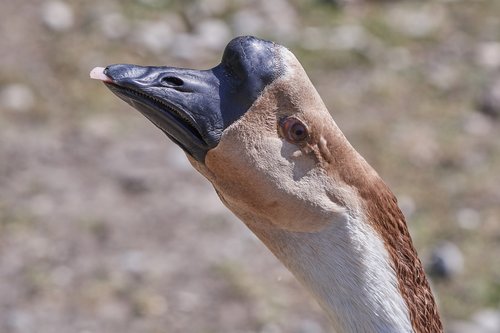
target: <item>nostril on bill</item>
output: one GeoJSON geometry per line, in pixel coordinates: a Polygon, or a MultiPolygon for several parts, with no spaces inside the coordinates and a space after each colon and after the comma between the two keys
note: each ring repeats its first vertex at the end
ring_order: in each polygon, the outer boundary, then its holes
{"type": "Polygon", "coordinates": [[[168,76],[161,79],[161,83],[167,86],[171,86],[178,87],[182,86],[184,83],[184,81],[178,77],[168,76]]]}

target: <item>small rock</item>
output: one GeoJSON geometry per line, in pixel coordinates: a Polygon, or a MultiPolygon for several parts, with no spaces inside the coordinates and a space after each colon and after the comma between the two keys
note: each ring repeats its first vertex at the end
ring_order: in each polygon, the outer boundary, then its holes
{"type": "Polygon", "coordinates": [[[385,56],[387,60],[386,65],[390,69],[396,71],[402,70],[406,69],[412,65],[413,61],[411,52],[407,48],[401,47],[396,47],[387,50],[385,56]]]}
{"type": "Polygon", "coordinates": [[[35,328],[35,321],[32,314],[31,315],[28,311],[16,310],[7,314],[6,323],[8,330],[12,330],[14,332],[32,332],[35,328]]]}
{"type": "Polygon", "coordinates": [[[186,61],[195,61],[205,56],[204,51],[200,44],[200,39],[196,35],[188,33],[179,33],[176,34],[169,50],[169,53],[177,58],[182,59],[186,61]]]}
{"type": "Polygon", "coordinates": [[[264,19],[262,17],[256,10],[250,9],[245,9],[237,12],[230,18],[231,26],[233,30],[236,35],[259,35],[265,25],[264,19]]]}
{"type": "Polygon", "coordinates": [[[131,250],[123,254],[120,261],[120,268],[130,273],[141,275],[145,270],[145,257],[142,251],[131,250]]]}
{"type": "Polygon", "coordinates": [[[481,221],[479,212],[477,210],[469,208],[461,208],[457,213],[457,222],[459,226],[463,229],[470,230],[475,230],[479,226],[481,221]]]}
{"type": "Polygon", "coordinates": [[[174,36],[173,32],[171,28],[167,23],[160,21],[154,21],[152,22],[142,22],[139,26],[135,35],[134,36],[134,40],[142,45],[150,51],[157,54],[161,54],[167,50],[171,44],[174,36]]]}
{"type": "Polygon", "coordinates": [[[434,5],[423,5],[416,7],[417,6],[405,7],[399,6],[394,8],[389,11],[386,20],[389,26],[396,31],[409,37],[418,38],[422,38],[430,35],[434,33],[443,25],[445,18],[445,13],[442,7],[434,5]]]}
{"type": "Polygon", "coordinates": [[[187,291],[178,291],[177,296],[178,302],[176,303],[178,308],[179,309],[184,312],[191,312],[201,304],[202,304],[202,300],[199,294],[187,291]]]}
{"type": "Polygon", "coordinates": [[[487,333],[483,331],[476,324],[468,321],[453,321],[447,325],[447,332],[450,333],[487,333]]]}
{"type": "Polygon", "coordinates": [[[427,74],[430,85],[431,83],[435,87],[441,90],[446,91],[450,90],[460,82],[460,74],[458,69],[453,66],[449,64],[440,64],[442,65],[432,66],[427,74]]]}
{"type": "Polygon", "coordinates": [[[335,29],[331,35],[330,40],[330,45],[332,49],[339,50],[345,50],[349,51],[354,50],[360,50],[366,47],[368,43],[368,39],[367,34],[363,27],[359,25],[345,25],[339,27],[335,29]]]}
{"type": "Polygon", "coordinates": [[[100,26],[103,33],[108,39],[118,39],[122,38],[127,35],[130,29],[129,23],[127,19],[120,13],[114,12],[115,13],[104,14],[100,19],[100,26]]]}
{"type": "Polygon", "coordinates": [[[276,324],[272,323],[267,323],[269,324],[265,324],[259,332],[260,333],[281,333],[283,332],[281,328],[276,324]]]}
{"type": "Polygon", "coordinates": [[[43,216],[49,216],[57,209],[57,205],[52,197],[48,195],[44,194],[37,194],[31,198],[29,205],[30,208],[30,212],[36,216],[42,217],[43,216]]]}
{"type": "Polygon", "coordinates": [[[127,320],[129,313],[128,305],[124,302],[112,301],[107,301],[109,302],[104,302],[98,306],[97,311],[100,317],[102,317],[107,320],[119,321],[123,322],[127,320]]]}
{"type": "Polygon", "coordinates": [[[62,288],[69,286],[72,281],[74,277],[74,273],[72,269],[70,267],[62,265],[57,267],[50,272],[50,277],[55,286],[62,288]]]}
{"type": "Polygon", "coordinates": [[[476,53],[476,62],[480,65],[486,68],[496,68],[500,67],[500,42],[485,42],[477,46],[476,53]]]}
{"type": "Polygon", "coordinates": [[[124,192],[125,192],[132,195],[137,195],[142,194],[149,191],[149,187],[144,178],[132,175],[124,175],[120,177],[119,176],[118,181],[119,183],[124,192]]]}
{"type": "Polygon", "coordinates": [[[219,50],[225,46],[228,41],[231,37],[231,33],[225,21],[214,19],[204,21],[197,25],[196,30],[197,35],[201,45],[206,48],[213,50],[219,50]]]}
{"type": "Polygon", "coordinates": [[[136,0],[140,3],[145,6],[154,7],[158,6],[160,2],[159,0],[136,0]]]}
{"type": "Polygon", "coordinates": [[[11,84],[4,87],[0,92],[0,104],[7,109],[14,111],[23,112],[28,111],[34,107],[35,103],[35,97],[31,89],[27,86],[23,84],[11,84]]]}
{"type": "Polygon", "coordinates": [[[155,317],[164,316],[167,310],[167,303],[164,297],[160,295],[151,294],[146,292],[142,292],[135,295],[134,304],[135,310],[140,316],[155,317]]]}
{"type": "Polygon", "coordinates": [[[265,0],[261,0],[259,5],[263,15],[266,19],[275,38],[282,40],[286,40],[290,41],[294,39],[298,31],[298,14],[294,7],[286,0],[275,0],[271,1],[265,0]]]}
{"type": "Polygon", "coordinates": [[[479,111],[495,119],[500,118],[500,78],[499,78],[487,87],[479,99],[478,104],[479,111]]]}
{"type": "Polygon", "coordinates": [[[326,44],[326,34],[324,30],[320,28],[316,27],[307,27],[301,31],[301,36],[300,41],[301,45],[304,49],[311,50],[321,50],[325,48],[326,44]]]}
{"type": "Polygon", "coordinates": [[[430,262],[428,269],[430,274],[438,278],[450,279],[454,277],[462,272],[464,268],[464,261],[462,253],[458,247],[454,244],[450,242],[444,242],[437,246],[432,252],[430,262]]]}
{"type": "Polygon", "coordinates": [[[491,333],[496,333],[500,332],[500,311],[493,309],[483,309],[473,314],[472,321],[476,323],[481,328],[480,332],[491,333]]]}
{"type": "Polygon", "coordinates": [[[493,128],[492,122],[483,114],[475,113],[469,113],[465,119],[463,125],[464,131],[468,134],[473,135],[478,137],[483,136],[488,136],[491,132],[493,128]]]}
{"type": "Polygon", "coordinates": [[[72,8],[69,5],[62,1],[50,1],[43,4],[41,14],[43,23],[50,29],[57,32],[63,32],[69,30],[73,26],[74,22],[74,16],[72,8]]]}
{"type": "Polygon", "coordinates": [[[301,333],[323,333],[323,329],[322,328],[317,322],[309,320],[304,320],[300,322],[298,331],[301,333]]]}
{"type": "Polygon", "coordinates": [[[228,9],[230,1],[226,0],[211,0],[209,1],[200,1],[196,4],[200,7],[199,11],[203,13],[205,17],[210,17],[222,15],[228,11],[228,9]]]}

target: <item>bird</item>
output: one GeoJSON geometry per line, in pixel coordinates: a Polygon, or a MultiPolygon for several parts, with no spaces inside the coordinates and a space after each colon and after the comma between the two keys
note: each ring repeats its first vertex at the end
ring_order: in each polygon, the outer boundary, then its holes
{"type": "Polygon", "coordinates": [[[211,183],[222,202],[250,229],[312,295],[326,314],[335,332],[399,332],[431,333],[444,332],[434,297],[395,196],[377,173],[349,142],[337,125],[297,58],[285,46],[251,36],[240,36],[230,41],[225,48],[220,63],[211,69],[201,70],[162,66],[144,66],[121,64],[93,68],[90,77],[102,81],[113,93],[139,111],[184,151],[191,165],[211,183]]]}

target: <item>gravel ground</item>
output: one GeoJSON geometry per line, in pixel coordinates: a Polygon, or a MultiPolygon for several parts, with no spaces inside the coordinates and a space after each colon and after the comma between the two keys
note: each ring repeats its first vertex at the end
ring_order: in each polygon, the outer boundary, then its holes
{"type": "Polygon", "coordinates": [[[331,1],[162,1],[158,0],[86,1],[2,0],[0,15],[0,224],[0,333],[98,332],[205,332],[314,333],[331,332],[318,306],[283,267],[245,227],[223,207],[209,184],[191,168],[183,154],[144,118],[87,76],[91,67],[113,63],[166,64],[182,67],[207,68],[216,64],[226,43],[235,35],[252,34],[287,45],[303,63],[336,120],[354,145],[391,185],[400,200],[417,247],[431,275],[448,332],[500,332],[500,324],[500,146],[500,93],[500,3],[494,0],[405,2],[347,1],[339,8],[331,1]]]}

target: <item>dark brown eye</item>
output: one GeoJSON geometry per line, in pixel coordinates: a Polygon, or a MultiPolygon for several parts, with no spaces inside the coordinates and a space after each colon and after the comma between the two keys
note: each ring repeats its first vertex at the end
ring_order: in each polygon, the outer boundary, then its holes
{"type": "Polygon", "coordinates": [[[284,137],[288,142],[296,144],[297,143],[301,143],[307,140],[308,136],[308,130],[305,124],[298,119],[293,117],[289,117],[280,121],[281,130],[284,137]]]}

